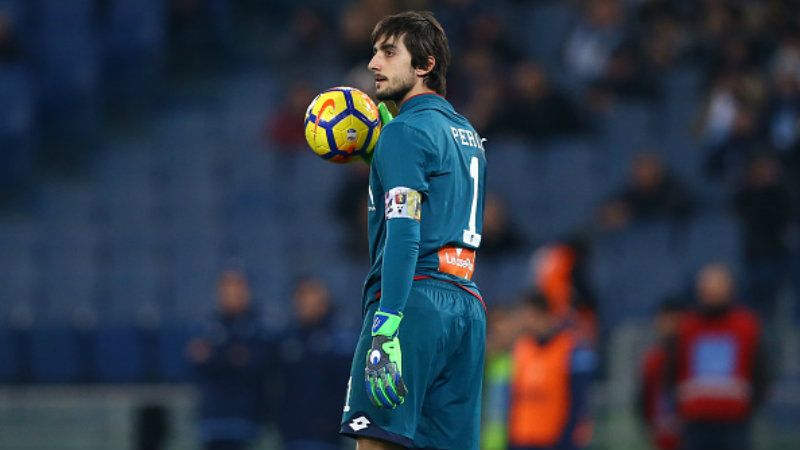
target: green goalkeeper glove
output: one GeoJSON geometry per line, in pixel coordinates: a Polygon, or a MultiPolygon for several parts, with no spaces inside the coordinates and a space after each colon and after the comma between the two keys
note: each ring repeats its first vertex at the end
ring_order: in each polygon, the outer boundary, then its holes
{"type": "MultiPolygon", "coordinates": [[[[382,126],[386,126],[389,122],[393,120],[393,115],[386,104],[387,103],[381,102],[378,104],[379,116],[382,126]]],[[[362,158],[368,165],[371,164],[374,152],[370,152],[367,154],[362,156],[362,158]]]]}
{"type": "Polygon", "coordinates": [[[386,126],[394,118],[392,114],[389,110],[385,102],[381,102],[378,106],[380,119],[381,119],[382,126],[386,126]]]}
{"type": "Polygon", "coordinates": [[[408,392],[401,375],[402,369],[402,356],[400,342],[397,333],[403,314],[379,310],[375,314],[372,329],[372,344],[367,356],[365,372],[365,382],[368,396],[377,407],[385,407],[393,409],[402,404],[408,392]]]}

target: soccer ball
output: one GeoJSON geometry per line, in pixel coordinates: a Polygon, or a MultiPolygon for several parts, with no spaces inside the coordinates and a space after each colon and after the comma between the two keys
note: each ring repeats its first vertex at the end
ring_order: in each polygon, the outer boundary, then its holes
{"type": "Polygon", "coordinates": [[[378,109],[368,95],[357,89],[349,87],[335,87],[318,94],[308,107],[304,118],[305,137],[311,149],[325,160],[337,163],[348,163],[359,157],[368,160],[380,133],[381,124],[378,109]]]}

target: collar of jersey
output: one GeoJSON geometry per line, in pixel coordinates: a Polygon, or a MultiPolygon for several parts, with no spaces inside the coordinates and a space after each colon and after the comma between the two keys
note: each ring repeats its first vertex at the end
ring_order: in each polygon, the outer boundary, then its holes
{"type": "Polygon", "coordinates": [[[412,109],[419,105],[425,104],[432,101],[438,103],[440,102],[446,104],[448,103],[443,96],[434,92],[424,92],[419,94],[414,95],[405,100],[400,107],[399,113],[412,109]]]}

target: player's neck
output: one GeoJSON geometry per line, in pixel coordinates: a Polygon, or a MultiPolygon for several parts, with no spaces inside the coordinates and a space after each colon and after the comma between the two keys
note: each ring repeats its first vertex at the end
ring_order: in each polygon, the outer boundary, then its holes
{"type": "Polygon", "coordinates": [[[405,102],[411,98],[419,95],[428,94],[432,94],[436,95],[436,92],[432,90],[423,84],[423,83],[419,83],[413,87],[403,98],[398,104],[398,108],[402,107],[405,102]]]}

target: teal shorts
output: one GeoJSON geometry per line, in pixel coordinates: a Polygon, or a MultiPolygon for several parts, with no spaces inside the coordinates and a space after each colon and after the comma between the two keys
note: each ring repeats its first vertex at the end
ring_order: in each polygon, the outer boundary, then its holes
{"type": "Polygon", "coordinates": [[[452,450],[475,450],[479,449],[480,411],[485,348],[486,318],[482,302],[464,289],[444,281],[432,279],[415,280],[410,293],[398,334],[403,355],[402,375],[409,392],[403,404],[393,410],[375,407],[367,396],[364,376],[367,354],[371,344],[371,324],[378,302],[368,305],[352,365],[340,433],[355,438],[362,436],[393,442],[408,448],[452,450]]]}

